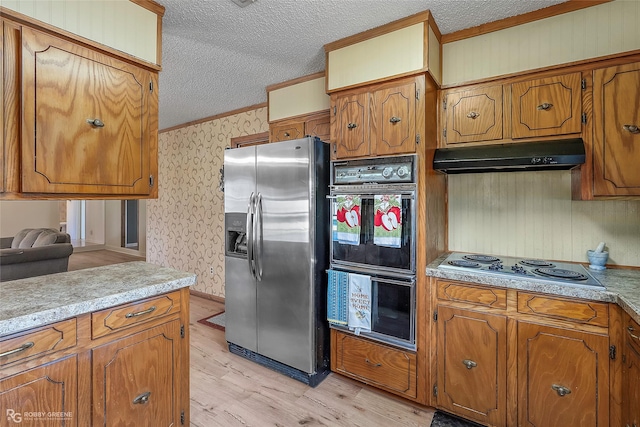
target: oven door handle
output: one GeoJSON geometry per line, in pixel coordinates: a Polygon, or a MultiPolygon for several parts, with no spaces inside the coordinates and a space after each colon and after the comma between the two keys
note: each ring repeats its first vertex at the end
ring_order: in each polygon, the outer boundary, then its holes
{"type": "MultiPolygon", "coordinates": [[[[349,192],[350,193],[344,193],[328,195],[327,194],[326,198],[332,200],[348,195],[356,195],[363,199],[374,199],[375,195],[373,194],[365,194],[354,192],[353,193],[349,192]]],[[[381,195],[386,194],[399,194],[404,197],[409,196],[412,200],[415,199],[415,192],[407,191],[380,190],[382,191],[377,192],[376,195],[379,194],[381,195]]]]}
{"type": "Polygon", "coordinates": [[[406,286],[413,286],[416,282],[417,281],[413,278],[408,281],[403,281],[397,280],[378,277],[371,276],[371,280],[374,281],[386,283],[395,285],[406,286]]]}

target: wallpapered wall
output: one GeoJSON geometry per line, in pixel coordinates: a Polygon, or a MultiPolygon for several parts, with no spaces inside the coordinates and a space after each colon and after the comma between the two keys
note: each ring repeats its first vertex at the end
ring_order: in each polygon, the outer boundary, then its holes
{"type": "Polygon", "coordinates": [[[223,194],[219,189],[219,171],[223,165],[224,149],[229,146],[231,138],[268,131],[267,108],[261,108],[254,110],[159,134],[159,198],[147,201],[147,258],[149,262],[197,274],[197,284],[191,289],[224,298],[224,217],[223,194]],[[212,266],[215,273],[209,273],[212,266]]]}

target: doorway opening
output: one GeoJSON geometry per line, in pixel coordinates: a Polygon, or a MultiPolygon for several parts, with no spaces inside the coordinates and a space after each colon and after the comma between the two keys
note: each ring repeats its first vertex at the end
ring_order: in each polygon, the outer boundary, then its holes
{"type": "Polygon", "coordinates": [[[138,200],[122,200],[122,218],[121,225],[122,223],[121,238],[121,247],[129,249],[138,250],[139,248],[139,207],[138,200]]]}

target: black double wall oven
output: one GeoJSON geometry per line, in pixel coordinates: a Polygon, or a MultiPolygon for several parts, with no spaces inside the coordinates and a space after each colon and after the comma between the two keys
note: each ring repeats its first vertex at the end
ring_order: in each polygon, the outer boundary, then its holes
{"type": "MultiPolygon", "coordinates": [[[[415,351],[416,262],[416,168],[415,156],[395,157],[332,162],[330,195],[331,203],[331,270],[368,276],[371,280],[371,331],[357,332],[368,338],[415,351]],[[355,228],[356,232],[349,232],[355,228]]],[[[331,327],[345,331],[351,331],[347,325],[331,324],[331,327]]]]}

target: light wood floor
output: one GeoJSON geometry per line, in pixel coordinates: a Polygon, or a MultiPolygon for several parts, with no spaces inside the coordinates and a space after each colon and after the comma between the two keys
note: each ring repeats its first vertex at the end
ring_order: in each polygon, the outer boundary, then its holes
{"type": "MultiPolygon", "coordinates": [[[[422,407],[333,373],[314,389],[297,381],[229,352],[226,343],[224,332],[196,322],[224,310],[224,304],[192,295],[190,299],[190,365],[191,427],[246,427],[343,426],[379,427],[430,426],[433,415],[433,409],[422,407]]],[[[145,259],[111,251],[101,250],[75,253],[70,256],[69,271],[117,263],[145,259]]]]}
{"type": "Polygon", "coordinates": [[[133,261],[145,261],[145,257],[139,257],[108,250],[96,250],[98,251],[76,252],[72,253],[69,259],[68,271],[71,271],[107,265],[133,261]]]}
{"type": "Polygon", "coordinates": [[[280,427],[299,426],[357,426],[368,427],[429,426],[433,415],[432,410],[392,396],[333,373],[314,389],[297,381],[233,354],[229,353],[223,331],[200,324],[198,320],[223,310],[223,304],[191,295],[190,333],[191,349],[191,427],[276,426],[280,427]]]}

